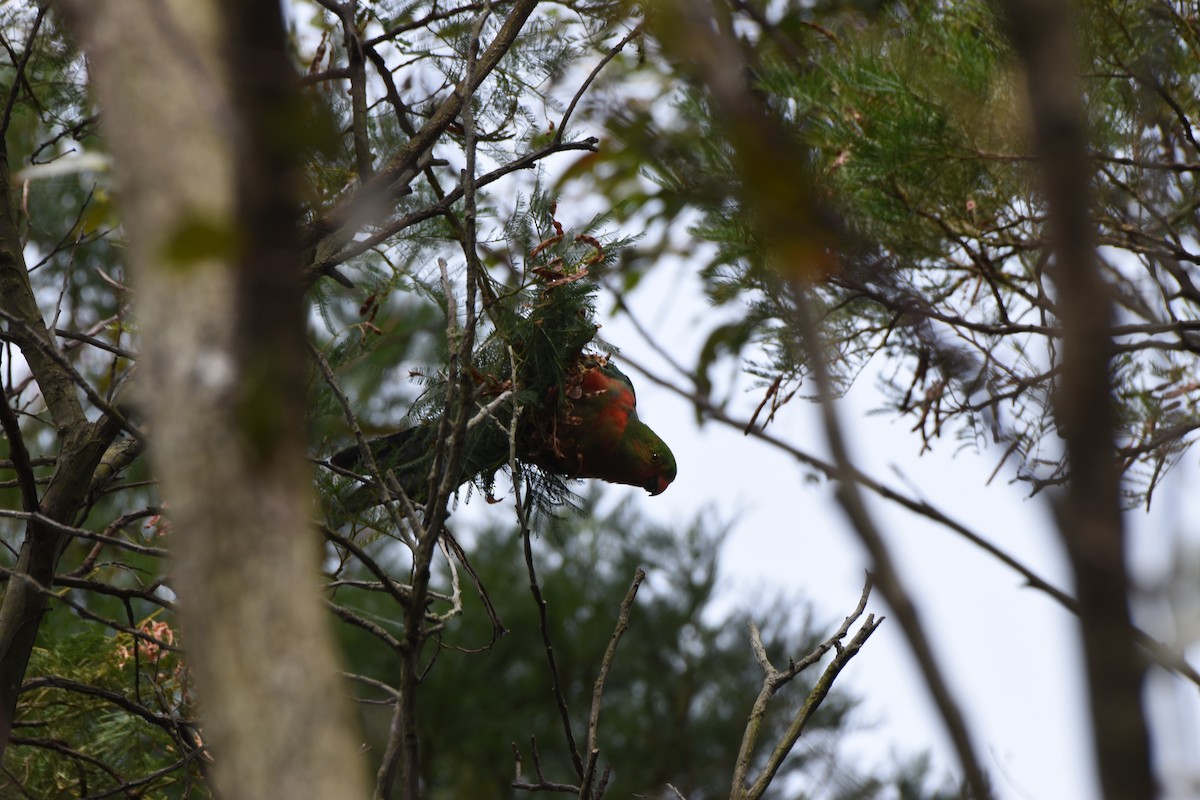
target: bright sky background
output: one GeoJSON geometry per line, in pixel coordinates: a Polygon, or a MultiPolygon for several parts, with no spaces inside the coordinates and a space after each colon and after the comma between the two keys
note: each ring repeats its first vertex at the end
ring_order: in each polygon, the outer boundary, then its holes
{"type": "MultiPolygon", "coordinates": [[[[1024,587],[1019,575],[952,532],[870,494],[869,499],[965,715],[1000,799],[1093,800],[1096,796],[1083,682],[1073,617],[1044,594],[1024,587]]],[[[615,489],[655,519],[682,523],[710,504],[718,518],[735,520],[722,560],[727,593],[742,599],[782,592],[811,600],[831,631],[857,602],[868,561],[833,499],[831,483],[806,481],[809,472],[785,454],[717,423],[697,431],[689,404],[627,368],[637,387],[639,414],[671,445],[679,464],[679,478],[662,496],[650,498],[638,489],[615,489]]],[[[882,403],[868,369],[839,407],[857,465],[872,477],[928,502],[1004,549],[1054,585],[1070,591],[1065,561],[1059,551],[1044,497],[1029,499],[1025,484],[1009,484],[1011,468],[985,487],[1001,451],[962,449],[950,438],[919,458],[920,439],[909,431],[913,420],[868,413],[882,403]]],[[[839,685],[863,698],[861,721],[878,723],[854,740],[866,763],[889,763],[890,752],[913,753],[932,748],[938,769],[960,771],[897,623],[886,621],[842,675],[839,685]]],[[[716,312],[701,299],[693,266],[661,264],[630,299],[638,318],[680,362],[691,364],[716,312]]],[[[1158,492],[1153,512],[1130,515],[1140,576],[1146,584],[1164,577],[1180,563],[1171,550],[1187,542],[1195,562],[1200,504],[1188,490],[1198,478],[1193,454],[1158,492]]],[[[1170,798],[1200,797],[1200,694],[1184,680],[1155,674],[1151,707],[1170,798]]],[[[781,412],[770,430],[816,456],[825,457],[824,435],[813,404],[796,400],[781,412]]],[[[627,320],[604,317],[602,335],[637,361],[663,367],[627,320]]],[[[1171,615],[1160,613],[1143,622],[1159,638],[1172,638],[1171,615]]],[[[747,420],[761,398],[761,390],[740,395],[733,413],[747,420]]],[[[869,610],[889,613],[877,595],[869,610]]],[[[1192,647],[1192,664],[1200,663],[1200,648],[1192,647]]]]}

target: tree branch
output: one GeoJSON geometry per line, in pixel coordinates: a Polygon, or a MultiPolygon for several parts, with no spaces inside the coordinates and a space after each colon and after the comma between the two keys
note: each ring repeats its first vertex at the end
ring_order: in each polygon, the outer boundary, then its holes
{"type": "MultiPolygon", "coordinates": [[[[1087,126],[1075,70],[1072,11],[1064,0],[1006,0],[1015,46],[1025,64],[1036,146],[1042,161],[1052,259],[1050,269],[1058,294],[1058,312],[1064,327],[1061,361],[1063,371],[1054,400],[1055,417],[1071,472],[1066,491],[1055,504],[1059,529],[1074,574],[1088,684],[1095,754],[1104,798],[1114,800],[1152,797],[1156,793],[1143,700],[1146,666],[1134,642],[1129,605],[1130,580],[1127,569],[1124,522],[1120,507],[1121,488],[1115,443],[1117,412],[1113,398],[1111,326],[1114,314],[1110,292],[1099,270],[1091,218],[1091,166],[1087,154],[1087,126]]],[[[1187,138],[1196,145],[1187,124],[1187,138]]]]}
{"type": "Polygon", "coordinates": [[[432,113],[424,126],[400,148],[370,180],[365,181],[358,191],[311,224],[304,245],[313,251],[312,264],[327,264],[329,255],[342,249],[364,223],[376,217],[380,208],[389,206],[407,190],[410,182],[420,170],[420,161],[427,157],[434,144],[462,111],[465,98],[470,97],[514,44],[526,21],[537,5],[537,0],[517,0],[494,38],[479,58],[477,65],[466,73],[463,80],[432,113]]]}
{"type": "MultiPolygon", "coordinates": [[[[592,702],[588,724],[587,749],[590,759],[594,760],[599,751],[598,744],[598,729],[603,691],[620,640],[629,626],[629,616],[639,588],[646,576],[645,571],[638,567],[631,585],[620,605],[616,626],[604,653],[599,673],[594,684],[592,702]]],[[[585,800],[592,796],[592,782],[590,776],[594,772],[590,768],[582,783],[581,798],[585,800]]]]}

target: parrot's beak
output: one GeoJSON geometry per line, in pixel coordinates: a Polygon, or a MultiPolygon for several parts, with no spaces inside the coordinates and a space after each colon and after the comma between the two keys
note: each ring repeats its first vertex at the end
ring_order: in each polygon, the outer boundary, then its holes
{"type": "Polygon", "coordinates": [[[657,475],[648,482],[644,488],[653,496],[660,494],[669,486],[670,482],[664,475],[657,475]]]}

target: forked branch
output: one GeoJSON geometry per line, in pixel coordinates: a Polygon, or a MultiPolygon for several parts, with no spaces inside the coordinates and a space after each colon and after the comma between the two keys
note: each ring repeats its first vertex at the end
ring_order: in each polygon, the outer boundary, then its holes
{"type": "Polygon", "coordinates": [[[868,576],[858,604],[834,634],[798,661],[790,660],[787,668],[779,669],[771,664],[758,627],[752,621],[749,625],[753,653],[764,673],[762,686],[752,708],[744,733],[736,764],[730,796],[731,800],[755,800],[762,797],[814,714],[830,691],[834,681],[851,658],[855,656],[883,619],[869,613],[849,641],[844,641],[865,610],[872,586],[872,579],[868,576]],[[831,650],[836,650],[836,655],[819,678],[782,736],[772,749],[763,768],[750,786],[747,781],[758,738],[769,703],[772,697],[804,670],[820,661],[831,650]]]}

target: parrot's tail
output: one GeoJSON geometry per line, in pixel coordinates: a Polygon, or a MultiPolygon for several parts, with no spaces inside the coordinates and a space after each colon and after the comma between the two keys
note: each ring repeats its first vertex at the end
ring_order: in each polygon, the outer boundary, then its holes
{"type": "MultiPolygon", "coordinates": [[[[419,425],[370,441],[368,446],[381,475],[391,475],[414,505],[426,504],[429,494],[429,479],[437,450],[438,425],[432,423],[419,425]]],[[[477,425],[469,431],[460,453],[455,484],[456,488],[476,477],[484,487],[490,485],[491,476],[508,463],[509,447],[507,430],[500,425],[477,425]]],[[[373,483],[350,483],[335,499],[335,509],[345,516],[358,514],[382,502],[380,488],[373,483]]],[[[334,466],[365,476],[368,470],[358,446],[352,446],[336,453],[329,460],[334,466]]]]}
{"type": "MultiPolygon", "coordinates": [[[[426,444],[430,432],[423,426],[417,426],[378,438],[367,443],[376,465],[383,475],[390,474],[414,503],[423,503],[427,488],[429,469],[433,454],[426,444]]],[[[375,484],[366,483],[349,487],[334,500],[347,514],[356,514],[381,503],[381,491],[375,484]]],[[[330,456],[330,463],[339,468],[363,474],[368,470],[358,445],[353,445],[330,456]]]]}

